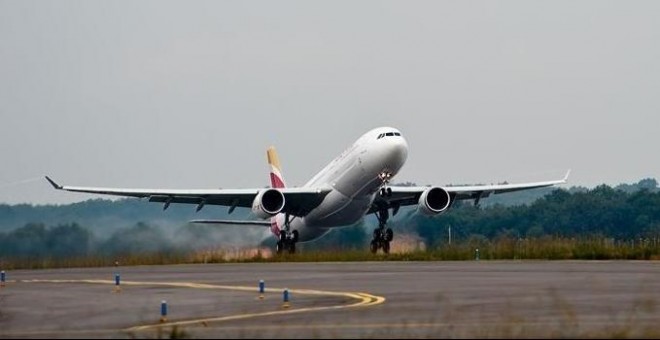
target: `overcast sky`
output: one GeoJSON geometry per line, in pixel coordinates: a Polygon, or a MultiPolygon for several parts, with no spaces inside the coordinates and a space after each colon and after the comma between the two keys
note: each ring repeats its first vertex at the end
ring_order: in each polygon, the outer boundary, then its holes
{"type": "Polygon", "coordinates": [[[660,2],[654,1],[237,1],[0,1],[0,202],[63,203],[83,200],[95,196],[54,191],[40,176],[47,174],[65,185],[165,188],[226,188],[261,187],[268,184],[265,150],[271,144],[277,146],[288,185],[301,185],[367,130],[379,126],[399,127],[410,145],[408,161],[395,181],[410,181],[420,184],[474,183],[555,179],[571,167],[570,185],[620,184],[660,175],[660,2]]]}

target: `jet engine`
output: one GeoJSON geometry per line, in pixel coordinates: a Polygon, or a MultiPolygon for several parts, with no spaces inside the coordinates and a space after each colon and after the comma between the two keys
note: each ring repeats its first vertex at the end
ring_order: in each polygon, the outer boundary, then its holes
{"type": "Polygon", "coordinates": [[[447,210],[450,205],[451,201],[451,197],[448,192],[444,189],[439,187],[432,187],[427,189],[420,195],[418,209],[425,214],[430,215],[435,215],[443,212],[447,210]]]}
{"type": "Polygon", "coordinates": [[[252,206],[252,211],[258,218],[265,219],[271,217],[281,212],[284,207],[285,203],[285,199],[283,194],[279,190],[275,189],[266,189],[264,190],[260,190],[254,200],[252,206]]]}

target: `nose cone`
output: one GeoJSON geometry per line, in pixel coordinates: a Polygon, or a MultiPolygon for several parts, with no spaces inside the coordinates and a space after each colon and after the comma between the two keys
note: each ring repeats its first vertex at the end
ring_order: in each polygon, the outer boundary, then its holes
{"type": "Polygon", "coordinates": [[[407,143],[403,137],[397,136],[395,137],[391,137],[383,138],[379,144],[378,148],[375,151],[374,163],[371,163],[376,167],[373,169],[379,173],[385,171],[391,173],[391,175],[395,175],[404,164],[407,158],[408,152],[408,147],[407,143]]]}
{"type": "Polygon", "coordinates": [[[392,138],[389,142],[390,146],[389,147],[390,151],[389,154],[390,162],[389,162],[392,169],[398,171],[402,167],[405,162],[407,158],[408,152],[408,145],[406,141],[402,136],[397,138],[392,138]]]}

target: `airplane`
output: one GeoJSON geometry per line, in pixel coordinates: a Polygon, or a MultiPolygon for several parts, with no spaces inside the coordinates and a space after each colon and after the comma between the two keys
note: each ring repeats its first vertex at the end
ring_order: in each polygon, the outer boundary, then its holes
{"type": "Polygon", "coordinates": [[[267,149],[267,159],[270,166],[270,187],[249,189],[131,189],[61,186],[46,175],[48,181],[55,189],[76,192],[145,198],[152,202],[164,203],[164,210],[174,203],[197,204],[196,211],[200,211],[206,205],[227,206],[229,215],[238,207],[249,208],[259,220],[193,220],[192,223],[211,224],[252,225],[267,227],[277,239],[276,250],[278,254],[283,252],[296,253],[296,243],[314,240],[328,233],[332,228],[350,225],[359,221],[366,215],[375,214],[378,221],[369,250],[375,254],[379,249],[388,254],[394,231],[386,225],[391,212],[394,217],[402,206],[416,206],[419,212],[429,215],[443,214],[458,200],[473,200],[476,206],[482,198],[496,194],[551,186],[566,183],[571,170],[562,179],[531,183],[461,186],[397,186],[389,184],[405,163],[408,153],[408,144],[399,130],[391,127],[380,127],[368,131],[301,187],[287,187],[283,178],[279,159],[273,146],[267,149]]]}

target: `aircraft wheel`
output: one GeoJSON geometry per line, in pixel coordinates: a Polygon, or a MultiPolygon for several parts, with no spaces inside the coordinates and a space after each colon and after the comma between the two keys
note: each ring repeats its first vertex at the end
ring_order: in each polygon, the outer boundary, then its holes
{"type": "Polygon", "coordinates": [[[393,240],[393,232],[391,228],[387,228],[385,234],[385,241],[388,243],[393,240]]]}
{"type": "Polygon", "coordinates": [[[283,241],[278,241],[276,245],[276,252],[278,255],[282,253],[284,247],[283,246],[283,241]]]}
{"type": "Polygon", "coordinates": [[[370,251],[375,254],[377,252],[378,248],[378,244],[376,240],[372,240],[370,244],[370,251]]]}
{"type": "Polygon", "coordinates": [[[383,244],[383,251],[385,254],[389,254],[390,248],[390,242],[386,241],[383,244]]]}
{"type": "Polygon", "coordinates": [[[298,242],[299,236],[299,234],[298,230],[293,230],[292,233],[293,237],[292,238],[292,242],[294,243],[298,242]]]}
{"type": "Polygon", "coordinates": [[[373,240],[377,241],[380,240],[381,240],[382,236],[381,234],[382,228],[375,228],[373,234],[373,240]]]}

